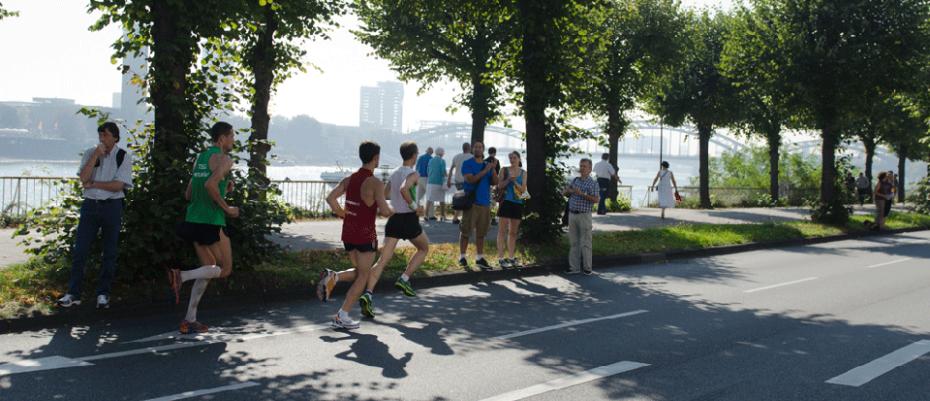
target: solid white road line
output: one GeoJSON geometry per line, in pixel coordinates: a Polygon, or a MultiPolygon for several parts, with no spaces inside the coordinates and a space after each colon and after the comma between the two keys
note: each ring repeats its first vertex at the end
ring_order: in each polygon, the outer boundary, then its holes
{"type": "Polygon", "coordinates": [[[170,401],[179,400],[196,397],[228,391],[241,389],[251,387],[257,386],[260,384],[253,382],[245,382],[241,383],[236,383],[225,386],[208,389],[190,391],[178,394],[149,399],[144,401],[170,401]]]}
{"type": "Polygon", "coordinates": [[[743,291],[746,293],[752,293],[772,289],[781,287],[800,283],[818,279],[818,277],[809,277],[803,279],[782,283],[751,289],[743,291]]]}
{"type": "Polygon", "coordinates": [[[646,310],[637,310],[629,312],[595,318],[571,321],[555,325],[508,334],[495,337],[493,338],[500,340],[504,340],[559,329],[584,324],[600,321],[620,318],[632,316],[649,312],[646,310]]]}
{"type": "Polygon", "coordinates": [[[92,364],[85,361],[57,356],[51,356],[36,359],[17,361],[9,363],[0,364],[0,376],[22,373],[25,373],[64,368],[84,366],[92,366],[92,364]]]}
{"type": "Polygon", "coordinates": [[[544,383],[487,398],[481,401],[512,401],[519,400],[549,392],[592,381],[648,366],[649,364],[627,361],[623,361],[616,363],[596,368],[564,378],[552,380],[544,383]]]}
{"type": "Polygon", "coordinates": [[[908,257],[909,258],[904,258],[892,261],[877,264],[868,266],[866,268],[868,269],[880,267],[899,263],[911,260],[913,259],[908,257]]]}
{"type": "Polygon", "coordinates": [[[857,387],[861,386],[882,375],[892,370],[924,355],[930,351],[930,340],[922,340],[899,349],[895,351],[826,381],[827,383],[857,387]]]}

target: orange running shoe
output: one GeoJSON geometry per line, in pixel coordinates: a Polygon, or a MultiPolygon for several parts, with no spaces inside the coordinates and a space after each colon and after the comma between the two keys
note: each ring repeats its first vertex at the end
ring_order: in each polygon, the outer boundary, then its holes
{"type": "Polygon", "coordinates": [[[200,333],[204,333],[208,332],[208,326],[196,321],[191,322],[186,320],[183,320],[180,325],[179,333],[183,334],[200,333]]]}

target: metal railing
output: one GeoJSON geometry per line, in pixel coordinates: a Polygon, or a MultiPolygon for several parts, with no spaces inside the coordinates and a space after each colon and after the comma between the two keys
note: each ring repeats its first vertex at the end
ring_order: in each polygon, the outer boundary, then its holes
{"type": "Polygon", "coordinates": [[[0,215],[19,218],[24,216],[31,210],[45,206],[59,195],[62,190],[70,190],[70,183],[73,178],[59,177],[0,177],[0,215]]]}
{"type": "Polygon", "coordinates": [[[316,213],[325,213],[329,209],[325,200],[330,190],[338,184],[338,182],[311,180],[273,180],[271,183],[279,188],[283,200],[291,207],[305,212],[316,213]]]}

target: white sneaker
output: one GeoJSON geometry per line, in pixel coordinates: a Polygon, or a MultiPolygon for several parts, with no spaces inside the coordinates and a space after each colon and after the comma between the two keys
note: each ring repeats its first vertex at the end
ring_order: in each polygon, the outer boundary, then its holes
{"type": "Polygon", "coordinates": [[[358,329],[360,326],[359,322],[351,319],[348,315],[342,315],[342,313],[337,313],[332,319],[332,327],[336,329],[340,329],[351,330],[358,329]]]}
{"type": "Polygon", "coordinates": [[[75,297],[70,294],[66,294],[56,302],[58,306],[67,308],[72,306],[81,305],[81,300],[75,297]]]}
{"type": "Polygon", "coordinates": [[[109,297],[106,295],[98,295],[97,300],[97,306],[96,304],[97,309],[108,309],[109,307],[109,297]]]}

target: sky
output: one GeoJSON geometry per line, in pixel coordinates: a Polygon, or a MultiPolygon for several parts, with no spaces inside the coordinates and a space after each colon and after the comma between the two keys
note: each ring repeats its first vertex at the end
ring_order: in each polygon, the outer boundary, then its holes
{"type": "MultiPolygon", "coordinates": [[[[5,56],[0,65],[0,101],[27,101],[34,97],[54,97],[75,99],[78,104],[97,106],[111,106],[114,92],[120,91],[120,76],[111,60],[111,45],[121,32],[111,26],[100,32],[92,32],[87,29],[95,20],[96,16],[87,13],[86,2],[75,0],[4,0],[5,9],[19,11],[21,16],[0,20],[0,53],[5,56]]],[[[354,126],[358,124],[359,87],[397,79],[388,62],[371,54],[371,48],[359,42],[350,31],[359,24],[353,16],[344,16],[338,20],[341,26],[330,33],[330,40],[309,42],[305,46],[308,54],[305,61],[321,69],[308,68],[307,73],[296,75],[280,85],[271,105],[271,114],[290,117],[305,114],[325,123],[354,126]]],[[[405,84],[404,131],[416,130],[424,120],[471,121],[466,109],[453,114],[446,111],[457,91],[457,85],[449,83],[436,85],[419,95],[420,83],[409,82],[405,84]]],[[[731,0],[682,0],[682,6],[689,7],[731,6],[731,0]]],[[[514,117],[511,121],[514,128],[522,129],[522,121],[514,117]]]]}

